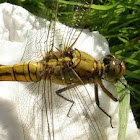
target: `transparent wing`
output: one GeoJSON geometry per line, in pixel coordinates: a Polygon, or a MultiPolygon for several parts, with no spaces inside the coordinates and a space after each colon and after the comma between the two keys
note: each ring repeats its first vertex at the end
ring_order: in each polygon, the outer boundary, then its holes
{"type": "Polygon", "coordinates": [[[35,20],[33,24],[32,28],[28,33],[27,40],[25,48],[23,55],[21,59],[21,62],[35,61],[39,61],[39,60],[43,59],[43,55],[45,55],[44,52],[44,47],[46,46],[46,42],[48,34],[49,26],[50,22],[47,22],[45,19],[33,17],[35,18],[35,20]]]}
{"type": "Polygon", "coordinates": [[[64,88],[63,86],[54,85],[48,81],[43,81],[42,79],[42,81],[35,83],[29,84],[23,83],[21,87],[21,91],[17,101],[18,108],[23,127],[24,139],[29,140],[55,140],[79,140],[86,140],[84,139],[93,140],[102,140],[107,139],[102,134],[101,129],[99,125],[99,119],[97,122],[98,115],[93,104],[93,101],[85,89],[85,87],[81,86],[74,88],[68,90],[61,94],[65,97],[75,102],[74,103],[74,104],[70,111],[69,116],[67,116],[68,113],[72,103],[59,97],[56,93],[57,90],[64,88]]]}
{"type": "Polygon", "coordinates": [[[78,39],[86,24],[87,18],[87,16],[89,13],[90,6],[92,2],[92,0],[77,0],[77,2],[71,1],[56,0],[52,1],[49,0],[45,3],[48,4],[50,9],[48,11],[49,15],[48,17],[49,21],[41,18],[35,18],[32,29],[30,30],[28,34],[27,41],[25,49],[21,62],[32,61],[37,61],[43,59],[47,52],[48,52],[52,49],[54,51],[57,49],[61,49],[67,47],[73,47],[76,42],[78,39]],[[63,12],[63,10],[67,10],[67,12],[63,12]],[[66,26],[64,25],[68,25],[71,27],[66,26]],[[51,6],[50,4],[51,1],[51,6]]]}
{"type": "MultiPolygon", "coordinates": [[[[59,97],[56,93],[56,91],[65,87],[65,86],[56,85],[51,82],[51,80],[42,80],[35,83],[21,83],[21,87],[17,101],[18,109],[23,126],[24,139],[38,140],[42,140],[46,139],[53,140],[53,139],[58,140],[79,140],[77,139],[83,140],[87,139],[92,140],[102,140],[106,139],[102,134],[99,124],[95,121],[98,114],[95,110],[94,103],[93,105],[94,100],[90,97],[89,93],[86,89],[85,86],[75,87],[66,91],[62,93],[64,97],[74,102],[74,104],[70,111],[71,103],[64,99],[59,97]],[[69,109],[71,114],[68,115],[69,109]]],[[[25,49],[21,62],[38,61],[44,59],[46,54],[51,50],[55,51],[63,49],[67,47],[73,47],[81,34],[85,26],[86,22],[86,14],[88,14],[90,8],[91,0],[80,0],[76,2],[59,0],[60,1],[53,1],[51,8],[50,21],[45,20],[40,18],[36,18],[31,31],[29,32],[25,49]],[[66,25],[62,24],[57,21],[63,21],[64,16],[66,16],[69,20],[65,23],[66,25]],[[62,6],[68,8],[68,15],[64,15],[62,6]],[[72,27],[65,26],[67,25],[71,26],[72,27]]]]}

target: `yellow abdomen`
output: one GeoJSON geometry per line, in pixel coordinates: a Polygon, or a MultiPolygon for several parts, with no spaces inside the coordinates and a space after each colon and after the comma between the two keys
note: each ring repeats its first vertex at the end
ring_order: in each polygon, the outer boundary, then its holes
{"type": "Polygon", "coordinates": [[[5,66],[4,65],[0,66],[0,81],[24,81],[24,82],[39,81],[41,78],[41,72],[43,68],[43,67],[42,63],[38,62],[30,62],[26,63],[21,63],[13,65],[5,66]]]}

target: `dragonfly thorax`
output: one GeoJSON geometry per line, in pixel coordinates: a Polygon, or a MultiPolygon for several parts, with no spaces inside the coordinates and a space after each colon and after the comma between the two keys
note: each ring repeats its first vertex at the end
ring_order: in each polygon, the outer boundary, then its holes
{"type": "Polygon", "coordinates": [[[65,50],[64,50],[57,52],[54,53],[53,56],[48,56],[46,59],[46,66],[45,73],[47,76],[52,78],[54,83],[63,84],[68,84],[72,82],[78,85],[82,84],[80,80],[78,79],[81,79],[85,84],[89,83],[93,83],[95,81],[95,77],[101,77],[103,73],[104,69],[103,65],[100,61],[96,61],[93,57],[84,52],[81,51],[77,49],[67,49],[65,50]],[[69,80],[71,77],[72,81],[69,80]],[[65,82],[62,80],[65,79],[65,82]]]}
{"type": "Polygon", "coordinates": [[[91,56],[86,53],[76,49],[66,50],[56,52],[51,56],[48,55],[48,57],[46,59],[45,73],[43,74],[47,75],[44,77],[52,77],[54,83],[62,84],[68,84],[72,82],[72,81],[68,80],[71,78],[75,84],[80,85],[81,83],[79,79],[81,79],[85,84],[89,83],[93,83],[96,82],[96,78],[101,79],[103,76],[105,80],[106,80],[113,83],[115,82],[124,74],[125,70],[125,64],[120,60],[115,57],[116,56],[111,55],[107,55],[103,60],[103,62],[99,61],[97,61],[91,56]],[[64,80],[68,82],[66,83],[62,80],[64,79],[66,79],[64,80]]]}

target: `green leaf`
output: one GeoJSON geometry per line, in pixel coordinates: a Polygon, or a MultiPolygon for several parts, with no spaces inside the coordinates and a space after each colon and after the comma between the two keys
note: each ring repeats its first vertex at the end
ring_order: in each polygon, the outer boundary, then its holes
{"type": "Polygon", "coordinates": [[[118,83],[116,84],[115,84],[117,88],[118,92],[118,98],[120,98],[123,94],[124,92],[128,92],[127,93],[123,99],[124,100],[120,101],[119,106],[119,129],[118,136],[118,140],[126,140],[126,133],[128,121],[129,110],[130,102],[130,93],[122,84],[118,83]]]}
{"type": "Polygon", "coordinates": [[[135,72],[136,71],[132,71],[126,70],[126,75],[131,78],[134,78],[140,80],[140,71],[139,70],[135,72]]]}
{"type": "MultiPolygon", "coordinates": [[[[117,6],[117,3],[116,3],[112,5],[98,5],[92,4],[91,7],[92,9],[99,10],[109,10],[117,6]]],[[[76,2],[72,1],[59,0],[59,2],[65,4],[74,5],[83,6],[83,4],[81,3],[76,2]]],[[[89,5],[84,5],[84,7],[89,7],[89,5]]]]}
{"type": "Polygon", "coordinates": [[[128,58],[124,57],[118,55],[118,58],[123,60],[128,63],[131,64],[138,66],[140,66],[140,61],[135,59],[128,58]]]}

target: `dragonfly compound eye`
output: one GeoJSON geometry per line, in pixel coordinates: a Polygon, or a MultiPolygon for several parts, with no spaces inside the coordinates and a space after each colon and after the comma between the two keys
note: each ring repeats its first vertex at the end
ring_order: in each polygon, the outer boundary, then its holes
{"type": "Polygon", "coordinates": [[[125,65],[122,61],[118,59],[114,56],[110,55],[107,55],[104,59],[103,61],[104,65],[104,70],[105,68],[104,75],[105,80],[106,80],[113,83],[115,82],[123,76],[125,72],[125,65]]]}

